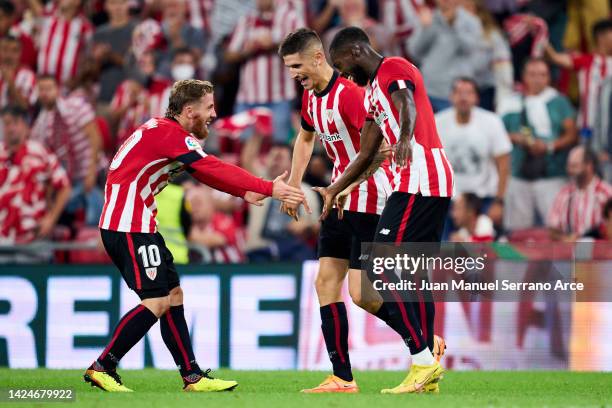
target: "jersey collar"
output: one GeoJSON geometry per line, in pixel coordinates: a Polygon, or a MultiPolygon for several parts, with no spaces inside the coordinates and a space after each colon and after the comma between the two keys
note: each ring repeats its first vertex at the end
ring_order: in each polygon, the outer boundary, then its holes
{"type": "Polygon", "coordinates": [[[337,79],[338,79],[339,75],[338,71],[334,70],[333,73],[332,77],[329,82],[325,89],[320,93],[318,93],[315,91],[313,91],[316,97],[323,97],[329,93],[332,89],[337,79]]]}
{"type": "Polygon", "coordinates": [[[370,84],[373,83],[374,79],[375,79],[379,69],[381,66],[385,59],[385,57],[382,57],[378,65],[370,78],[370,84]]]}

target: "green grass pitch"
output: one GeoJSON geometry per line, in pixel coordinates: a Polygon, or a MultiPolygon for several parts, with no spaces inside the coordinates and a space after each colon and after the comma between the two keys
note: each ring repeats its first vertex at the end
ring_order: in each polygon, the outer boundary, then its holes
{"type": "Polygon", "coordinates": [[[177,372],[150,369],[121,371],[122,378],[127,386],[136,391],[130,394],[109,394],[82,382],[82,371],[68,370],[18,370],[0,369],[0,388],[73,388],[76,393],[76,403],[0,403],[4,406],[79,407],[148,407],[244,407],[310,407],[365,407],[372,408],[395,407],[454,407],[503,406],[522,407],[591,406],[595,407],[612,406],[612,373],[581,373],[540,371],[518,372],[446,372],[439,395],[380,395],[380,389],[394,386],[402,380],[404,373],[375,371],[357,372],[356,377],[362,393],[354,395],[305,395],[298,392],[301,388],[315,386],[327,373],[295,371],[241,371],[219,370],[212,374],[221,378],[238,380],[240,384],[234,391],[221,393],[185,393],[181,391],[181,382],[177,372]]]}

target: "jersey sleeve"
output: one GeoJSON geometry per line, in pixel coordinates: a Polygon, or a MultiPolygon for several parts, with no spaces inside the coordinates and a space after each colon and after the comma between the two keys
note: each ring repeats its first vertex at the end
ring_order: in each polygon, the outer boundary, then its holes
{"type": "Polygon", "coordinates": [[[341,94],[340,101],[340,114],[344,123],[347,127],[351,127],[358,130],[362,128],[368,114],[365,107],[364,102],[365,92],[363,88],[362,88],[356,86],[347,88],[346,91],[341,94]]]}
{"type": "Polygon", "coordinates": [[[309,105],[308,91],[304,90],[302,98],[301,113],[301,127],[305,130],[311,132],[315,132],[314,124],[309,105]]]}
{"type": "Polygon", "coordinates": [[[575,53],[571,53],[570,55],[572,66],[575,71],[579,71],[587,68],[592,64],[593,58],[592,54],[575,53]]]}
{"type": "Polygon", "coordinates": [[[230,38],[230,41],[228,45],[228,51],[234,52],[238,52],[243,46],[247,38],[248,32],[247,28],[247,24],[249,16],[244,16],[239,19],[237,24],[230,38]]]}
{"type": "Polygon", "coordinates": [[[165,144],[166,156],[185,165],[188,172],[199,181],[211,187],[238,197],[244,197],[246,192],[250,191],[268,196],[272,196],[272,182],[256,177],[242,168],[222,161],[215,157],[206,154],[199,143],[193,136],[180,132],[171,132],[165,144]]]}
{"type": "Polygon", "coordinates": [[[413,93],[415,90],[415,84],[416,80],[415,75],[414,68],[408,61],[394,59],[387,62],[384,67],[379,68],[384,71],[379,73],[379,75],[382,80],[380,86],[388,90],[389,95],[401,89],[410,89],[413,93]]]}

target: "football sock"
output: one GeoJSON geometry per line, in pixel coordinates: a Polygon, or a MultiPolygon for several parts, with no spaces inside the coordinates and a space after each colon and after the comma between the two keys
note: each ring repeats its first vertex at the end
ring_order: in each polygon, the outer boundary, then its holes
{"type": "Polygon", "coordinates": [[[203,374],[196,361],[194,354],[187,324],[185,318],[183,305],[171,306],[169,310],[160,319],[161,334],[163,339],[175,362],[179,369],[181,375],[186,382],[191,382],[189,377],[195,374],[198,378],[203,374]]]}
{"type": "Polygon", "coordinates": [[[426,347],[421,351],[417,353],[412,355],[412,360],[413,364],[422,366],[434,364],[435,360],[429,348],[426,347]]]}
{"type": "Polygon", "coordinates": [[[100,365],[106,370],[111,371],[115,369],[121,359],[148,331],[157,321],[157,317],[146,307],[141,304],[131,310],[122,317],[117,326],[109,343],[97,360],[100,365]]]}
{"type": "Polygon", "coordinates": [[[352,381],[353,379],[348,351],[348,322],[345,304],[342,302],[337,302],[321,307],[320,311],[322,323],[321,326],[329,357],[332,363],[334,375],[346,381],[352,381]]]}
{"type": "Polygon", "coordinates": [[[406,345],[409,347],[411,354],[415,354],[428,346],[422,333],[419,321],[415,314],[414,309],[410,303],[404,302],[384,302],[380,309],[375,315],[382,319],[396,332],[400,335],[406,345]]]}

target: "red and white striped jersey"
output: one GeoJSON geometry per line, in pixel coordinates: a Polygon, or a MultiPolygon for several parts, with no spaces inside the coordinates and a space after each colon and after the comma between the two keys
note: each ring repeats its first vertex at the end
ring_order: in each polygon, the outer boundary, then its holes
{"type": "MultiPolygon", "coordinates": [[[[269,50],[256,53],[243,63],[240,73],[240,84],[237,99],[238,103],[263,104],[291,100],[296,96],[295,83],[291,78],[289,72],[285,69],[282,59],[278,57],[276,50],[269,50]]],[[[300,27],[302,21],[293,8],[288,4],[283,4],[270,14],[251,13],[240,18],[232,35],[228,50],[234,52],[238,52],[248,43],[257,43],[262,37],[270,36],[274,44],[280,43],[285,36],[300,27]]]]}
{"type": "Polygon", "coordinates": [[[9,79],[8,81],[3,78],[0,72],[0,109],[12,103],[9,94],[9,86],[8,82],[13,82],[18,92],[32,105],[36,102],[37,97],[36,86],[36,75],[29,68],[22,66],[15,72],[14,77],[9,79]]]}
{"type": "Polygon", "coordinates": [[[164,80],[154,79],[152,84],[146,89],[138,94],[137,100],[130,100],[128,93],[134,91],[129,88],[133,85],[129,80],[122,82],[116,91],[111,102],[111,109],[116,112],[126,109],[119,121],[117,136],[117,147],[121,145],[140,125],[149,119],[155,117],[163,117],[167,108],[172,84],[164,80]]]}
{"type": "Polygon", "coordinates": [[[607,78],[612,77],[612,56],[608,56],[597,54],[572,54],[572,60],[573,68],[577,73],[580,95],[580,107],[578,121],[579,128],[587,127],[593,129],[596,123],[597,110],[600,103],[600,91],[603,83],[607,78]]]}
{"type": "Polygon", "coordinates": [[[31,138],[40,142],[56,154],[72,181],[82,181],[85,177],[93,159],[91,142],[84,130],[85,126],[89,124],[95,120],[95,112],[92,106],[81,96],[72,94],[65,98],[59,98],[54,109],[41,109],[32,127],[31,138]]]}
{"type": "Polygon", "coordinates": [[[566,233],[573,233],[582,235],[590,230],[599,226],[602,221],[602,211],[605,204],[612,196],[612,186],[596,176],[585,189],[579,189],[575,183],[569,183],[562,188],[557,195],[548,215],[548,226],[554,228],[558,229],[566,233]]]}
{"type": "MultiPolygon", "coordinates": [[[[302,102],[302,129],[316,132],[329,157],[334,165],[332,176],[332,183],[342,174],[360,150],[360,132],[366,118],[367,112],[364,107],[364,90],[349,80],[341,77],[335,71],[326,89],[317,94],[314,90],[304,90],[302,102]]],[[[355,212],[381,214],[391,190],[390,178],[392,174],[386,161],[372,177],[360,184],[347,199],[344,209],[355,212]]]]}
{"type": "Polygon", "coordinates": [[[183,170],[189,171],[198,180],[212,187],[236,196],[243,197],[247,190],[268,196],[272,196],[272,183],[255,177],[241,168],[223,162],[205,153],[198,141],[175,120],[166,118],[153,118],[137,129],[118,150],[110,165],[105,188],[105,202],[99,224],[100,228],[114,231],[152,233],[157,230],[155,216],[157,212],[154,196],[166,186],[170,177],[174,174],[183,170]]]}
{"type": "Polygon", "coordinates": [[[190,25],[194,27],[202,30],[207,33],[211,33],[211,18],[215,1],[216,0],[187,0],[187,4],[188,8],[190,25]]]}
{"type": "Polygon", "coordinates": [[[78,15],[70,20],[66,20],[60,16],[56,10],[48,10],[43,18],[39,36],[38,49],[38,73],[54,75],[62,83],[77,75],[78,64],[93,34],[93,26],[84,15],[78,15]]]}
{"type": "Polygon", "coordinates": [[[419,10],[424,4],[424,0],[382,0],[381,6],[382,12],[382,22],[386,28],[394,34],[395,39],[399,46],[402,56],[407,57],[408,53],[407,41],[414,29],[420,25],[418,14],[419,10]]]}
{"type": "Polygon", "coordinates": [[[413,93],[417,112],[413,136],[411,140],[412,152],[412,159],[409,166],[400,169],[393,161],[391,168],[393,175],[393,191],[407,192],[414,194],[419,193],[425,196],[451,197],[453,193],[454,184],[452,167],[447,159],[437,132],[434,116],[427,94],[420,71],[412,64],[400,57],[390,57],[382,60],[366,90],[365,103],[368,113],[380,128],[386,140],[393,147],[399,142],[400,132],[399,114],[392,100],[391,94],[400,89],[409,88],[413,93]]]}

